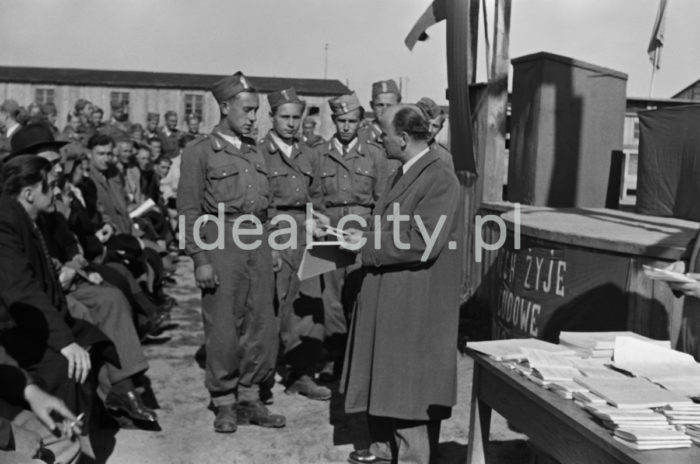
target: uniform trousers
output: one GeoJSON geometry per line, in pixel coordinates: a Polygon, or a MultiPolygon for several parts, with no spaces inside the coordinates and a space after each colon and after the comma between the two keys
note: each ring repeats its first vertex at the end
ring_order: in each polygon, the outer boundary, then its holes
{"type": "Polygon", "coordinates": [[[316,277],[300,281],[297,274],[304,250],[304,246],[300,246],[296,249],[288,249],[280,251],[282,263],[281,269],[276,273],[276,290],[279,303],[280,334],[283,345],[284,361],[290,368],[292,377],[300,376],[306,374],[312,374],[315,364],[319,361],[324,337],[324,308],[321,296],[320,279],[316,277]]]}
{"type": "MultiPolygon", "coordinates": [[[[219,278],[219,285],[214,289],[207,289],[202,292],[202,311],[205,335],[206,359],[205,385],[212,397],[212,401],[215,406],[235,404],[237,398],[241,401],[256,401],[259,396],[259,384],[273,375],[279,343],[278,338],[279,326],[274,314],[273,302],[274,288],[271,251],[267,233],[257,236],[240,236],[240,241],[249,244],[259,239],[260,245],[250,250],[240,248],[234,241],[232,235],[232,223],[226,222],[224,248],[204,252],[219,278]]],[[[213,243],[218,232],[216,223],[210,221],[204,227],[207,243],[213,243]]]]}
{"type": "Polygon", "coordinates": [[[324,309],[324,325],[325,331],[324,336],[327,349],[332,359],[343,359],[348,330],[348,325],[361,284],[362,273],[360,271],[361,264],[355,263],[353,265],[323,274],[322,278],[323,286],[322,297],[324,309]]]}

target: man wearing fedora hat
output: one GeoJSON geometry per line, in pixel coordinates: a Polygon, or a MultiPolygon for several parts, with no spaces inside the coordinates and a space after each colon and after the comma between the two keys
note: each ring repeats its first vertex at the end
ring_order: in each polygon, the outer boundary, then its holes
{"type": "MultiPolygon", "coordinates": [[[[356,215],[363,217],[369,223],[374,206],[385,186],[388,173],[387,159],[380,148],[358,137],[358,129],[365,113],[356,93],[338,97],[329,101],[336,132],[330,141],[316,148],[314,179],[321,193],[318,209],[330,218],[331,225],[335,227],[343,216],[356,215]]],[[[322,381],[332,381],[338,378],[348,330],[348,320],[352,307],[358,275],[354,272],[359,266],[352,266],[323,274],[323,289],[325,340],[330,359],[319,376],[322,381]]]]}
{"type": "Polygon", "coordinates": [[[283,427],[286,422],[284,416],[271,414],[260,399],[260,385],[273,375],[278,348],[278,330],[273,307],[273,281],[272,254],[266,230],[270,191],[266,161],[250,137],[255,125],[259,101],[258,93],[248,78],[239,72],[215,82],[211,90],[219,105],[221,120],[210,134],[188,144],[182,157],[182,175],[178,187],[178,211],[184,219],[185,248],[194,261],[196,283],[202,290],[202,312],[205,336],[206,362],[205,385],[211,395],[211,409],[215,410],[214,431],[221,433],[234,433],[239,425],[252,424],[267,427],[283,427]],[[209,243],[220,233],[216,223],[208,220],[196,237],[195,224],[202,215],[216,215],[223,208],[226,224],[222,247],[205,250],[202,243],[209,243]],[[234,227],[251,233],[233,235],[234,227]]]}
{"type": "Polygon", "coordinates": [[[48,160],[52,166],[52,175],[56,176],[62,172],[63,168],[60,162],[61,160],[60,149],[68,143],[67,141],[60,141],[55,139],[52,131],[48,124],[41,122],[36,122],[27,125],[19,129],[14,135],[11,140],[11,151],[10,158],[18,155],[27,154],[35,154],[48,160]]]}
{"type": "Polygon", "coordinates": [[[306,243],[305,236],[306,205],[319,195],[309,188],[313,185],[312,161],[313,151],[296,137],[306,104],[297,95],[294,87],[274,92],[268,95],[272,128],[258,144],[258,148],[267,161],[271,191],[270,218],[286,216],[294,219],[297,232],[297,242],[294,247],[272,252],[281,327],[281,337],[284,355],[284,363],[288,366],[286,383],[288,394],[299,394],[315,400],[329,400],[332,392],[326,387],[317,385],[313,380],[314,368],[319,359],[323,338],[323,307],[321,296],[320,280],[316,278],[300,281],[296,274],[300,265],[306,243]]]}

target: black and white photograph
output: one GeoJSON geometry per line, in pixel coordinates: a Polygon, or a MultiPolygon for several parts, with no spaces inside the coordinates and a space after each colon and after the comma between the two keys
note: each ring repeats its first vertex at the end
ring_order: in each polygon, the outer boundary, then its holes
{"type": "Polygon", "coordinates": [[[698,464],[700,453],[700,79],[700,2],[693,0],[200,0],[0,0],[0,464],[698,464]]]}

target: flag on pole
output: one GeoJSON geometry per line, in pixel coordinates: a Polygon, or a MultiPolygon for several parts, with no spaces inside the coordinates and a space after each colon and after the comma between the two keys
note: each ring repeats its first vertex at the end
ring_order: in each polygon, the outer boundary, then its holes
{"type": "Polygon", "coordinates": [[[647,51],[651,62],[655,69],[660,69],[660,56],[664,41],[665,25],[665,13],[667,2],[667,0],[660,0],[659,7],[652,31],[652,33],[647,51]]]}
{"type": "Polygon", "coordinates": [[[405,39],[405,44],[409,50],[412,50],[417,41],[426,41],[429,37],[426,31],[429,27],[441,21],[446,19],[446,0],[434,0],[428,8],[418,20],[405,39]]]}

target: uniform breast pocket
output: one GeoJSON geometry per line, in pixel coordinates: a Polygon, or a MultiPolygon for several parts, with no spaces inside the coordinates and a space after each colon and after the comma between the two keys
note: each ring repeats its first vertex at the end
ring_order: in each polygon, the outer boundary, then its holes
{"type": "Polygon", "coordinates": [[[216,200],[222,202],[230,201],[240,197],[241,193],[239,170],[236,165],[228,165],[209,170],[207,177],[216,200]]]}
{"type": "Polygon", "coordinates": [[[354,188],[355,192],[363,194],[370,194],[373,192],[376,181],[376,175],[373,167],[366,166],[357,166],[354,172],[354,188]]]}
{"type": "Polygon", "coordinates": [[[288,171],[276,170],[271,170],[269,173],[270,188],[274,197],[279,198],[283,198],[287,196],[289,192],[290,188],[289,183],[290,180],[288,171]]]}
{"type": "Polygon", "coordinates": [[[335,171],[322,171],[320,174],[321,179],[321,183],[324,195],[329,195],[333,194],[338,191],[337,182],[337,177],[335,171]]]}

